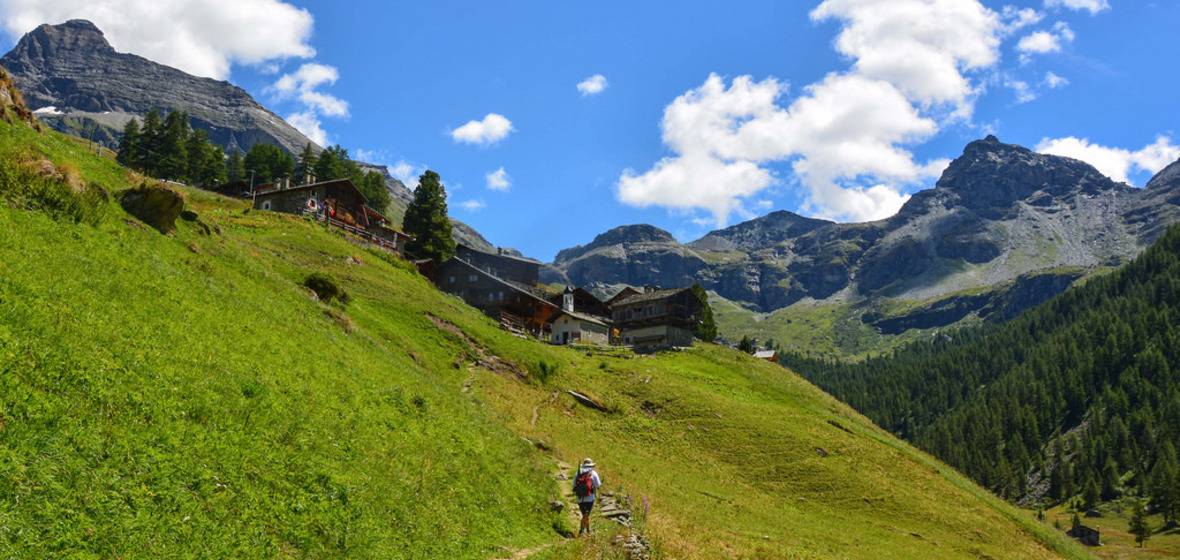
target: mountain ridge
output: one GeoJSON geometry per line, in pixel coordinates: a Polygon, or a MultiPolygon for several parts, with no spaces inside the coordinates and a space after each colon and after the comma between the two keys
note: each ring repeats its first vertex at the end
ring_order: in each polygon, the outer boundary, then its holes
{"type": "MultiPolygon", "coordinates": [[[[117,52],[109,43],[100,29],[88,20],[74,19],[58,25],[43,24],[21,38],[12,50],[0,58],[0,62],[16,79],[31,109],[44,111],[51,107],[58,113],[82,115],[117,129],[130,118],[140,118],[153,109],[168,111],[181,109],[188,112],[195,128],[207,130],[212,141],[229,149],[247,150],[256,142],[269,142],[298,154],[311,140],[258,102],[244,90],[227,82],[195,76],[134,54],[117,52]]],[[[42,118],[54,125],[54,113],[42,113],[42,118]]]]}
{"type": "MultiPolygon", "coordinates": [[[[1061,268],[1080,271],[1077,276],[1128,261],[1158,237],[1166,225],[1180,218],[1180,164],[1167,167],[1142,190],[1115,182],[1080,160],[1038,153],[990,136],[967,144],[961,155],[950,163],[934,187],[914,194],[893,217],[865,223],[840,223],[809,219],[783,210],[711,233],[686,244],[667,238],[627,239],[625,235],[600,236],[587,246],[560,251],[553,265],[573,283],[586,284],[603,291],[622,285],[679,285],[696,280],[723,299],[763,315],[808,302],[847,307],[846,312],[871,330],[876,320],[900,318],[882,310],[881,301],[927,302],[965,292],[976,294],[954,321],[998,309],[994,297],[976,297],[979,293],[1016,288],[1025,304],[1034,305],[1063,290],[1061,268]],[[1034,280],[1038,274],[1053,274],[1054,281],[1034,280]],[[1031,281],[1032,291],[1019,285],[1031,281]]],[[[1020,311],[1008,307],[995,319],[1020,311]]],[[[624,226],[611,231],[633,231],[624,226]]]]}

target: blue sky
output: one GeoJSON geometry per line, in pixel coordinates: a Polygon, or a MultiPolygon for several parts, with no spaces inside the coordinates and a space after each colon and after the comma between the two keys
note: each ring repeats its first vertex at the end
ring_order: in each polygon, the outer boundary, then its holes
{"type": "Polygon", "coordinates": [[[1113,177],[1141,187],[1155,170],[1178,158],[1175,55],[1179,50],[1180,3],[1089,0],[982,1],[972,0],[901,0],[600,2],[381,2],[274,0],[55,0],[0,0],[6,50],[36,24],[86,17],[103,29],[117,50],[131,52],[199,74],[230,80],[316,139],[346,147],[355,158],[388,165],[409,184],[427,167],[439,173],[448,189],[451,215],[472,225],[494,243],[546,260],[615,226],[649,222],[688,242],[714,229],[782,209],[846,222],[889,216],[915,191],[932,186],[942,168],[970,141],[994,132],[1002,141],[1085,159],[1113,177]]]}

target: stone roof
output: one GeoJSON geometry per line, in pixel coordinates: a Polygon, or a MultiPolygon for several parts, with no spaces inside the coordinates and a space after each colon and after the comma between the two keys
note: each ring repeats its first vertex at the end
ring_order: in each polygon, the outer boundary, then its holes
{"type": "Polygon", "coordinates": [[[592,315],[582,313],[574,311],[567,311],[563,310],[554,317],[553,322],[555,322],[560,316],[565,315],[577,320],[594,324],[605,327],[609,326],[603,318],[596,317],[592,315]]]}
{"type": "Polygon", "coordinates": [[[642,293],[630,296],[618,301],[612,302],[612,306],[627,305],[668,299],[677,295],[684,291],[691,290],[691,288],[678,288],[676,289],[664,289],[656,290],[646,293],[642,293]]]}

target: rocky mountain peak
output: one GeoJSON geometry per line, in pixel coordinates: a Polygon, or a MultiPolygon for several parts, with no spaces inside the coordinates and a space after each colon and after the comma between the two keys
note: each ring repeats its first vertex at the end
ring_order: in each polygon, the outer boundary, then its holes
{"type": "Polygon", "coordinates": [[[260,104],[242,89],[226,82],[195,76],[134,54],[118,52],[109,44],[100,29],[87,20],[73,20],[55,25],[42,25],[24,36],[14,49],[0,58],[0,64],[12,75],[32,110],[54,106],[54,111],[42,115],[42,122],[69,134],[72,120],[89,119],[88,128],[95,123],[110,131],[107,136],[117,140],[123,125],[132,118],[140,118],[153,109],[166,111],[183,110],[189,112],[193,127],[208,130],[212,141],[229,149],[246,150],[257,142],[273,143],[295,154],[310,142],[307,137],[260,104]]]}
{"type": "Polygon", "coordinates": [[[77,19],[56,25],[44,24],[22,37],[12,52],[29,60],[44,60],[61,56],[66,52],[76,52],[84,54],[92,54],[98,52],[114,52],[113,48],[106,39],[102,31],[88,20],[77,19]]]}
{"type": "Polygon", "coordinates": [[[1087,163],[1070,158],[1038,153],[1021,146],[1002,143],[994,136],[990,135],[984,139],[969,143],[960,157],[951,162],[936,185],[935,192],[953,193],[959,197],[959,204],[968,208],[983,209],[1007,207],[1016,202],[1025,200],[1040,192],[1056,198],[1085,194],[1091,195],[1123,188],[1087,163]]]}
{"type": "Polygon", "coordinates": [[[668,232],[657,227],[646,224],[620,226],[598,235],[591,243],[563,250],[557,254],[555,262],[569,261],[601,248],[646,243],[667,243],[680,246],[679,242],[668,232]]]}
{"type": "Polygon", "coordinates": [[[750,251],[767,247],[805,234],[825,225],[835,223],[829,221],[804,217],[786,210],[779,210],[758,218],[719,230],[711,232],[702,238],[689,244],[692,249],[719,250],[739,249],[750,251]]]}
{"type": "Polygon", "coordinates": [[[1180,184],[1180,160],[1169,165],[1155,175],[1147,184],[1144,188],[1150,190],[1157,189],[1180,184]]]}

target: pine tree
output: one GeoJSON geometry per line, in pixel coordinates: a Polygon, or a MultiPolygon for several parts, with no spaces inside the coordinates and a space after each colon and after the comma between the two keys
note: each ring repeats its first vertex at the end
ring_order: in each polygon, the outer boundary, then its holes
{"type": "Polygon", "coordinates": [[[708,301],[708,295],[705,289],[698,283],[694,283],[692,287],[692,291],[702,303],[703,307],[699,322],[695,328],[694,335],[701,340],[707,342],[713,342],[717,336],[717,329],[712,311],[708,301]]]}
{"type": "Polygon", "coordinates": [[[190,182],[204,188],[212,188],[215,182],[225,181],[225,163],[224,154],[219,146],[216,146],[209,141],[208,133],[204,130],[193,130],[186,144],[187,160],[187,176],[190,182]]]}
{"type": "Polygon", "coordinates": [[[241,152],[235,148],[228,156],[225,162],[227,181],[231,182],[241,180],[245,178],[244,166],[241,152]]]}
{"type": "Polygon", "coordinates": [[[272,144],[260,142],[252,146],[244,158],[244,165],[247,171],[255,170],[255,185],[278,180],[285,174],[289,174],[293,171],[295,163],[293,157],[282,149],[272,144]]]}
{"type": "MultiPolygon", "coordinates": [[[[309,170],[315,175],[315,168],[318,158],[310,141],[301,153],[296,163],[294,171],[294,180],[299,184],[305,184],[309,170]]],[[[324,180],[317,175],[313,182],[318,182],[324,180]]]]}
{"type": "Polygon", "coordinates": [[[452,234],[451,225],[447,214],[446,193],[441,183],[439,175],[433,171],[428,170],[419,177],[419,184],[414,191],[414,196],[405,213],[403,224],[404,231],[415,238],[407,244],[407,251],[420,258],[428,258],[440,263],[448,259],[455,252],[455,244],[452,234]]]}
{"type": "Polygon", "coordinates": [[[1134,535],[1136,543],[1142,548],[1144,543],[1149,539],[1153,531],[1147,520],[1143,505],[1137,503],[1132,509],[1129,526],[1129,532],[1134,535]]]}
{"type": "Polygon", "coordinates": [[[153,109],[145,115],[142,128],[142,132],[138,146],[139,154],[136,156],[139,164],[139,169],[146,174],[154,176],[158,175],[159,163],[162,158],[163,124],[158,110],[153,109]]]}
{"type": "Polygon", "coordinates": [[[1178,473],[1176,450],[1170,441],[1164,441],[1155,464],[1151,472],[1151,491],[1152,501],[1159,511],[1163,514],[1165,523],[1170,526],[1174,525],[1177,521],[1177,516],[1180,511],[1180,473],[1178,473]]]}
{"type": "Polygon", "coordinates": [[[350,178],[356,183],[360,178],[355,166],[350,160],[347,150],[337,145],[326,148],[318,157],[313,167],[315,171],[317,181],[329,181],[350,178]]]}
{"type": "Polygon", "coordinates": [[[140,168],[139,162],[140,158],[139,155],[141,139],[141,132],[138,121],[133,117],[125,124],[120,142],[116,159],[117,162],[129,168],[136,169],[140,168]]]}
{"type": "Polygon", "coordinates": [[[358,184],[356,185],[363,195],[367,198],[369,206],[383,213],[387,211],[391,198],[387,189],[384,177],[379,173],[375,171],[370,171],[363,174],[358,184]]]}
{"type": "Polygon", "coordinates": [[[739,350],[748,354],[752,354],[754,351],[754,346],[751,340],[748,335],[744,335],[738,346],[739,350]]]}
{"type": "Polygon", "coordinates": [[[157,176],[167,179],[178,180],[188,179],[187,175],[188,167],[187,140],[191,132],[187,113],[182,111],[173,111],[167,115],[164,121],[159,151],[161,156],[157,172],[157,176]]]}

